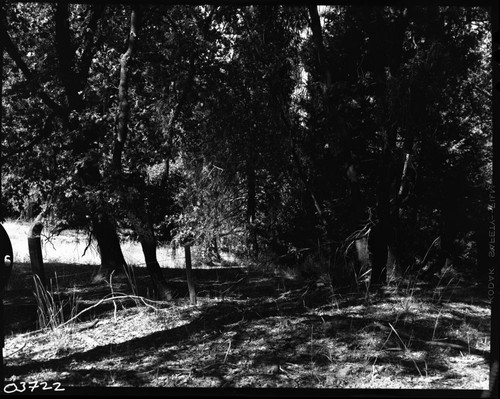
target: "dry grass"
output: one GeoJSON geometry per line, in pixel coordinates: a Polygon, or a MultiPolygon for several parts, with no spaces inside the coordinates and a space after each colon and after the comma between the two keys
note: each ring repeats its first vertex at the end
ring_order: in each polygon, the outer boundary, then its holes
{"type": "MultiPolygon", "coordinates": [[[[62,235],[51,237],[47,234],[51,227],[44,229],[42,233],[42,251],[44,262],[49,263],[73,264],[100,265],[99,255],[94,246],[85,251],[88,244],[87,236],[83,232],[74,230],[64,231],[62,235]]],[[[17,221],[5,221],[3,225],[9,236],[12,244],[14,260],[15,263],[29,263],[28,239],[28,232],[30,227],[30,223],[17,221]]]]}
{"type": "MultiPolygon", "coordinates": [[[[421,285],[412,290],[413,303],[403,309],[401,305],[405,292],[394,290],[389,297],[373,296],[367,300],[364,294],[335,294],[335,299],[329,298],[327,290],[307,291],[295,280],[287,280],[284,292],[278,277],[248,274],[243,283],[238,274],[224,281],[237,287],[224,296],[200,296],[200,304],[196,307],[189,306],[187,294],[170,303],[149,302],[147,306],[125,296],[99,302],[84,286],[78,287],[81,307],[88,309],[72,329],[58,329],[58,335],[44,331],[12,334],[6,341],[7,375],[23,380],[43,380],[60,381],[65,386],[200,387],[343,388],[374,389],[378,388],[483,389],[488,385],[489,309],[469,291],[456,292],[450,301],[438,305],[421,285]]],[[[199,286],[215,286],[217,280],[214,272],[211,280],[207,272],[198,279],[199,286]]],[[[111,288],[103,285],[101,298],[109,297],[111,288]]]]}
{"type": "MultiPolygon", "coordinates": [[[[51,227],[47,226],[43,231],[41,239],[44,263],[84,265],[100,265],[100,257],[96,246],[93,242],[89,247],[88,236],[85,232],[76,230],[67,230],[56,236],[50,236],[51,227]]],[[[30,223],[10,220],[2,224],[10,237],[13,248],[14,263],[30,263],[27,239],[30,223]]],[[[184,268],[184,252],[181,247],[174,252],[170,246],[164,245],[157,248],[157,259],[162,267],[171,268],[184,268]]],[[[121,245],[125,260],[129,265],[139,267],[145,266],[142,248],[138,242],[122,238],[121,245]]],[[[208,267],[200,263],[196,247],[192,249],[193,264],[197,267],[208,267]]],[[[233,264],[239,261],[229,254],[222,253],[221,256],[226,264],[233,264]]]]}
{"type": "MultiPolygon", "coordinates": [[[[38,330],[35,324],[23,323],[15,318],[36,316],[36,304],[23,315],[21,311],[30,301],[19,292],[30,284],[29,265],[16,265],[7,294],[6,312],[8,333],[5,347],[6,377],[23,381],[57,381],[68,387],[175,387],[361,388],[485,389],[488,384],[488,369],[490,313],[485,293],[467,286],[455,276],[445,277],[434,286],[406,280],[388,288],[385,293],[347,292],[334,291],[319,278],[314,288],[305,285],[295,270],[287,269],[280,273],[251,269],[195,269],[200,304],[196,307],[189,306],[184,271],[177,269],[166,270],[170,282],[177,291],[176,300],[169,302],[146,302],[127,290],[126,275],[100,284],[89,284],[92,266],[79,260],[79,266],[61,262],[47,264],[47,276],[58,282],[47,294],[54,302],[53,313],[59,314],[60,305],[72,298],[78,298],[78,314],[67,309],[53,329],[38,330]]],[[[133,269],[139,285],[144,282],[143,267],[133,269]]],[[[77,244],[62,240],[56,247],[77,244]]],[[[132,246],[124,246],[124,252],[133,253],[132,246]]]]}

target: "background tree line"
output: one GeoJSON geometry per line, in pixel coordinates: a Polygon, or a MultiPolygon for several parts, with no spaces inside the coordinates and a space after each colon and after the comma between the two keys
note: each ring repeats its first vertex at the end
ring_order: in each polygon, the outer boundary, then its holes
{"type": "Polygon", "coordinates": [[[372,285],[386,282],[387,271],[421,270],[426,264],[428,276],[449,264],[474,270],[484,277],[487,271],[478,267],[488,242],[486,201],[492,177],[489,10],[478,7],[263,6],[120,5],[4,2],[0,31],[6,54],[3,70],[2,127],[2,207],[7,217],[33,218],[42,212],[57,222],[58,229],[87,228],[99,249],[104,271],[122,270],[125,262],[119,243],[124,230],[130,230],[142,246],[146,265],[160,297],[171,297],[156,256],[158,242],[199,245],[208,261],[220,262],[220,251],[227,250],[260,262],[305,264],[305,258],[330,274],[335,284],[349,284],[358,278],[350,262],[352,249],[369,246],[372,285]]]}

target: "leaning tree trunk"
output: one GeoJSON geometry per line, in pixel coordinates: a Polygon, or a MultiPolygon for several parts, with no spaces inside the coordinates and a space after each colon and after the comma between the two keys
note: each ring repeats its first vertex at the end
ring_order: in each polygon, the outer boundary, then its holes
{"type": "Polygon", "coordinates": [[[156,253],[156,248],[157,246],[155,240],[151,236],[151,234],[148,234],[140,237],[140,241],[143,251],[147,269],[153,283],[154,296],[160,299],[167,300],[172,300],[172,292],[167,286],[166,281],[162,273],[161,268],[157,260],[156,253]]]}
{"type": "Polygon", "coordinates": [[[165,277],[164,277],[156,255],[157,244],[152,224],[147,220],[147,215],[143,214],[141,218],[138,215],[130,213],[130,218],[134,225],[134,229],[138,235],[142,247],[147,270],[149,274],[153,285],[154,295],[156,297],[163,300],[172,300],[172,292],[168,287],[165,277]]]}

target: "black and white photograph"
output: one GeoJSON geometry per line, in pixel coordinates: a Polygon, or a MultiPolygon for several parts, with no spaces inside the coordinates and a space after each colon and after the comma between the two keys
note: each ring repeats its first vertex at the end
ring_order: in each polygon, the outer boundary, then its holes
{"type": "Polygon", "coordinates": [[[498,397],[498,289],[495,267],[494,103],[497,108],[500,53],[498,6],[492,1],[455,3],[296,3],[44,2],[1,1],[0,42],[2,68],[0,158],[0,316],[1,334],[0,378],[2,394],[254,396],[355,396],[498,397]]]}

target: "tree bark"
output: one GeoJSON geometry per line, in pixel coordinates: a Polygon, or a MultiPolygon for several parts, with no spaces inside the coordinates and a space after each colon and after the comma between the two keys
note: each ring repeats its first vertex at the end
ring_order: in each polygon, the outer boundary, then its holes
{"type": "Polygon", "coordinates": [[[136,211],[129,211],[129,216],[139,237],[145,260],[146,266],[152,282],[155,296],[163,300],[172,300],[172,293],[168,286],[165,278],[163,274],[156,255],[157,244],[152,223],[150,222],[149,217],[143,208],[136,209],[136,211]]]}
{"type": "Polygon", "coordinates": [[[403,147],[405,158],[400,178],[399,187],[398,191],[395,197],[392,215],[392,227],[396,233],[394,239],[389,246],[389,250],[393,256],[392,264],[397,268],[401,261],[403,242],[408,237],[404,237],[408,234],[402,230],[401,222],[400,222],[403,215],[405,201],[410,195],[410,189],[409,172],[412,161],[413,143],[414,143],[415,131],[414,124],[410,123],[411,126],[407,126],[407,135],[405,139],[403,147]]]}
{"type": "Polygon", "coordinates": [[[384,139],[384,145],[381,162],[379,170],[379,180],[377,186],[377,221],[370,234],[369,245],[369,249],[372,259],[371,286],[379,286],[387,283],[387,263],[389,252],[389,245],[393,244],[392,236],[393,228],[393,222],[391,217],[390,192],[393,175],[392,166],[392,154],[395,147],[396,138],[396,134],[395,130],[391,129],[385,132],[384,139]]]}
{"type": "Polygon", "coordinates": [[[157,246],[154,237],[150,234],[141,236],[140,240],[144,255],[147,269],[151,278],[156,297],[163,300],[172,300],[172,292],[167,286],[166,281],[163,275],[156,256],[156,250],[157,246]]]}
{"type": "Polygon", "coordinates": [[[111,273],[120,273],[125,270],[126,264],[121,248],[119,238],[117,232],[116,225],[105,212],[100,215],[92,218],[91,223],[92,232],[97,242],[101,260],[101,269],[98,274],[98,278],[103,277],[108,278],[111,273]]]}
{"type": "Polygon", "coordinates": [[[247,162],[247,222],[249,238],[249,247],[251,255],[257,257],[259,249],[258,247],[256,227],[255,223],[256,221],[256,178],[254,158],[254,149],[250,148],[251,153],[247,162]]]}
{"type": "Polygon", "coordinates": [[[78,93],[79,89],[78,81],[73,70],[75,63],[75,50],[71,41],[71,37],[69,25],[69,5],[66,3],[58,2],[56,6],[55,17],[56,24],[55,29],[55,47],[58,55],[59,69],[59,75],[63,84],[68,102],[68,109],[80,111],[83,105],[83,101],[81,97],[78,93]]]}

